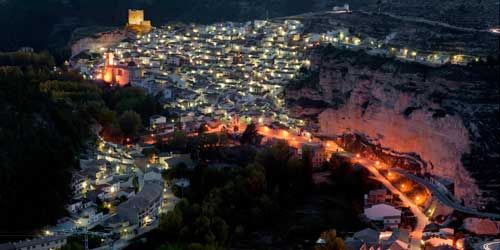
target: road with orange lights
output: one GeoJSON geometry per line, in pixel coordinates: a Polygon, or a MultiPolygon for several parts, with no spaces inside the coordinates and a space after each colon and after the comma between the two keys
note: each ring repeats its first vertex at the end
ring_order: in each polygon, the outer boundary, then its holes
{"type": "Polygon", "coordinates": [[[466,207],[462,205],[447,191],[440,188],[426,180],[417,176],[407,172],[401,169],[394,168],[390,170],[402,175],[411,180],[427,188],[432,194],[435,198],[439,200],[442,204],[464,213],[482,217],[500,219],[500,214],[489,213],[478,211],[474,209],[466,207]]]}
{"type": "Polygon", "coordinates": [[[313,137],[310,133],[306,132],[301,135],[296,132],[291,130],[279,129],[273,129],[266,126],[258,126],[258,133],[264,137],[282,140],[285,140],[291,147],[299,149],[302,145],[312,143],[317,144],[321,144],[324,148],[327,156],[334,152],[343,151],[343,149],[337,145],[334,141],[330,140],[322,140],[313,137]]]}
{"type": "Polygon", "coordinates": [[[358,162],[375,176],[376,179],[380,182],[394,194],[397,194],[406,207],[408,206],[417,219],[417,224],[415,228],[411,234],[411,245],[410,249],[420,249],[421,242],[423,231],[425,227],[429,222],[429,221],[425,214],[421,211],[420,207],[416,204],[409,198],[403,193],[395,187],[391,182],[381,175],[377,168],[383,166],[380,162],[362,158],[356,155],[357,162],[358,162]]]}
{"type": "MultiPolygon", "coordinates": [[[[427,217],[422,211],[420,207],[415,202],[394,186],[387,178],[380,174],[377,168],[386,167],[383,163],[362,157],[358,154],[351,156],[358,162],[375,176],[375,178],[393,193],[398,195],[406,207],[408,206],[417,219],[417,224],[412,234],[411,249],[420,249],[421,239],[424,228],[429,222],[427,217]]],[[[327,156],[334,152],[343,152],[345,151],[332,140],[321,140],[312,136],[310,133],[306,132],[301,134],[294,130],[290,129],[277,129],[262,125],[258,125],[257,130],[258,134],[264,137],[272,139],[285,140],[292,148],[300,149],[302,145],[310,143],[321,144],[324,148],[327,156]]],[[[421,185],[429,190],[433,197],[436,197],[442,204],[463,212],[476,215],[495,218],[500,218],[500,215],[496,214],[483,213],[463,206],[443,191],[427,181],[410,174],[403,170],[394,169],[394,171],[421,185]]],[[[207,128],[207,133],[217,133],[223,131],[224,126],[221,124],[212,128],[207,128]]],[[[246,126],[242,123],[236,124],[239,128],[239,133],[243,132],[246,126]]],[[[420,199],[417,195],[416,199],[420,199]]]]}
{"type": "MultiPolygon", "coordinates": [[[[424,228],[429,223],[428,219],[417,204],[416,204],[409,198],[395,187],[392,183],[379,173],[377,167],[383,167],[383,163],[363,158],[358,154],[352,157],[359,163],[374,175],[377,180],[379,181],[393,193],[398,195],[405,206],[408,206],[417,219],[417,224],[411,235],[411,245],[410,249],[420,249],[421,241],[424,228]]],[[[292,133],[290,131],[281,129],[272,129],[262,125],[258,130],[259,134],[266,137],[285,140],[293,147],[297,148],[304,143],[314,142],[323,144],[323,145],[327,151],[345,151],[333,141],[322,141],[311,136],[303,136],[292,133]]]]}

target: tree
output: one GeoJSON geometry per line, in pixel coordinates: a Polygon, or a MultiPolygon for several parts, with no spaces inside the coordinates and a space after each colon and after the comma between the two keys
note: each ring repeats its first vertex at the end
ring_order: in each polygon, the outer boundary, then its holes
{"type": "Polygon", "coordinates": [[[175,130],[177,131],[174,131],[170,140],[168,144],[170,148],[176,150],[185,151],[187,148],[188,142],[188,138],[187,134],[183,131],[179,130],[175,130]]]}
{"type": "Polygon", "coordinates": [[[199,135],[201,135],[208,131],[208,125],[206,123],[202,123],[199,127],[197,131],[199,135]]]}
{"type": "Polygon", "coordinates": [[[91,135],[90,122],[80,115],[80,111],[69,103],[55,100],[49,94],[40,90],[39,83],[52,80],[56,80],[59,76],[45,67],[53,64],[42,62],[44,59],[33,57],[33,63],[28,60],[11,62],[8,67],[0,63],[0,106],[4,107],[0,112],[0,149],[2,153],[0,159],[0,230],[6,231],[27,231],[50,224],[54,223],[66,213],[64,206],[71,194],[70,183],[72,170],[77,164],[77,158],[84,144],[91,135]],[[21,197],[31,197],[25,200],[21,197]]]}
{"type": "Polygon", "coordinates": [[[192,233],[193,238],[190,240],[197,242],[207,243],[211,243],[215,242],[216,238],[212,231],[211,232],[210,223],[210,219],[205,216],[199,216],[195,221],[193,224],[193,228],[194,230],[192,233]]]}
{"type": "Polygon", "coordinates": [[[161,247],[157,250],[185,250],[186,248],[186,246],[182,244],[178,243],[174,243],[176,244],[170,244],[159,246],[161,247]]]}
{"type": "Polygon", "coordinates": [[[167,214],[162,214],[160,218],[160,220],[159,229],[167,235],[173,239],[175,239],[179,236],[179,232],[181,229],[183,225],[183,221],[182,214],[179,210],[171,210],[173,211],[168,211],[167,214]]]}
{"type": "Polygon", "coordinates": [[[258,152],[255,158],[255,163],[265,169],[267,184],[268,191],[272,191],[277,187],[284,191],[288,185],[288,178],[282,174],[289,172],[287,170],[289,161],[293,156],[291,152],[287,143],[283,141],[279,141],[271,147],[258,152]]]}
{"type": "Polygon", "coordinates": [[[120,116],[119,121],[119,125],[122,132],[125,136],[136,136],[139,131],[142,125],[141,119],[140,115],[135,112],[136,111],[132,111],[128,110],[130,111],[126,111],[120,116]]]}
{"type": "Polygon", "coordinates": [[[217,240],[217,242],[224,244],[228,239],[229,233],[229,227],[223,219],[219,217],[216,217],[212,219],[211,224],[211,228],[217,240]]]}
{"type": "Polygon", "coordinates": [[[322,233],[320,237],[324,242],[324,243],[317,244],[314,249],[317,250],[345,250],[346,248],[343,239],[339,237],[337,237],[336,232],[336,230],[332,229],[326,231],[322,233]]]}
{"type": "Polygon", "coordinates": [[[256,125],[252,122],[246,128],[241,137],[240,142],[243,144],[248,144],[255,143],[258,136],[258,133],[256,125]]]}
{"type": "Polygon", "coordinates": [[[68,243],[61,248],[59,249],[62,250],[84,250],[84,248],[81,243],[74,241],[69,241],[68,243]]]}

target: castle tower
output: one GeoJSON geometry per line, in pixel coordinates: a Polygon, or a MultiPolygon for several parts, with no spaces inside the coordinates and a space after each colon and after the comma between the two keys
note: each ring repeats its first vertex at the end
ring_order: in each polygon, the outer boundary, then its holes
{"type": "Polygon", "coordinates": [[[144,21],[144,12],[143,10],[139,10],[129,9],[128,12],[128,24],[131,25],[142,25],[142,24],[144,21]]]}
{"type": "Polygon", "coordinates": [[[144,20],[144,11],[142,10],[129,9],[128,12],[128,18],[127,29],[135,32],[141,34],[145,34],[150,32],[152,28],[151,21],[147,20],[144,20]]]}

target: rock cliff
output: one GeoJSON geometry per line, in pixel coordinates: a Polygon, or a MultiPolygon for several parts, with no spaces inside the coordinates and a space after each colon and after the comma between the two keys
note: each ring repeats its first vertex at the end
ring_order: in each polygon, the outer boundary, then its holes
{"type": "Polygon", "coordinates": [[[80,53],[84,51],[96,52],[101,48],[105,48],[114,45],[127,38],[127,32],[122,30],[114,30],[102,32],[96,34],[88,35],[89,36],[82,35],[82,37],[77,39],[73,38],[74,42],[71,42],[71,48],[72,56],[78,55],[80,53]]]}
{"type": "Polygon", "coordinates": [[[293,116],[307,117],[317,125],[319,135],[332,136],[347,134],[359,134],[372,144],[397,152],[409,153],[424,162],[419,172],[435,174],[453,180],[455,185],[455,195],[468,206],[479,207],[489,204],[492,208],[496,207],[500,180],[497,174],[499,169],[499,105],[498,65],[479,65],[463,67],[449,65],[434,67],[399,61],[395,59],[368,55],[363,51],[340,50],[328,47],[313,55],[315,71],[319,76],[317,82],[291,82],[286,91],[287,103],[293,116]]]}

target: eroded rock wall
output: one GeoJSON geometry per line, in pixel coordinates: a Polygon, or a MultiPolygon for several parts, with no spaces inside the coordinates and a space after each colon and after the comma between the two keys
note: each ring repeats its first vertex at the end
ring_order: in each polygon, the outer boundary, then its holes
{"type": "Polygon", "coordinates": [[[72,56],[78,55],[80,53],[84,51],[97,52],[101,48],[106,48],[116,44],[123,40],[127,38],[127,32],[120,30],[112,30],[114,31],[102,32],[97,34],[90,37],[85,37],[78,40],[71,45],[72,56]]]}
{"type": "Polygon", "coordinates": [[[488,174],[498,172],[498,142],[494,141],[495,133],[498,129],[498,118],[492,118],[499,114],[498,93],[498,83],[471,69],[448,66],[435,68],[409,63],[400,62],[390,58],[373,57],[361,52],[348,52],[331,49],[318,55],[317,65],[320,75],[320,80],[314,88],[289,90],[286,95],[293,114],[301,116],[303,111],[309,116],[316,116],[320,134],[331,136],[349,133],[362,134],[375,143],[398,152],[416,153],[427,165],[422,171],[449,178],[455,182],[455,193],[467,206],[476,207],[493,202],[498,195],[494,190],[499,178],[488,174]],[[319,100],[330,103],[329,107],[302,107],[299,103],[307,103],[304,99],[316,102],[319,100]]]}

